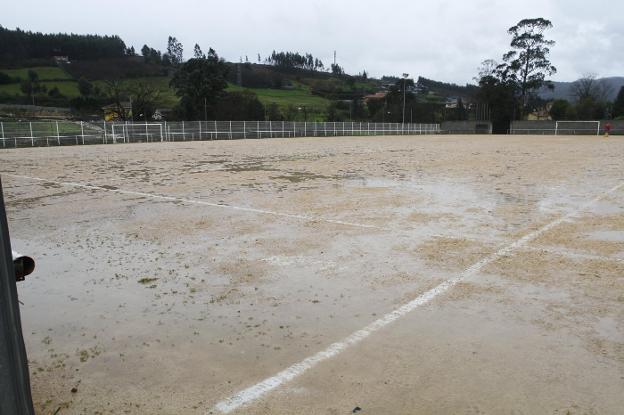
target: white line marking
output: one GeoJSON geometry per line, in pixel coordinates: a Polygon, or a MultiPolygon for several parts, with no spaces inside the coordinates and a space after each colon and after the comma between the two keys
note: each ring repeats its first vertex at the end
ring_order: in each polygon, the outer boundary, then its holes
{"type": "Polygon", "coordinates": [[[482,268],[496,260],[520,248],[561,223],[572,218],[581,211],[624,186],[624,182],[598,196],[585,204],[580,208],[557,219],[528,234],[512,243],[487,256],[471,266],[455,277],[444,282],[361,329],[342,340],[334,343],[325,349],[283,370],[276,374],[217,403],[213,408],[223,413],[229,413],[260,398],[265,394],[297,377],[320,363],[337,355],[368,337],[372,334],[399,319],[418,307],[428,303],[436,297],[444,293],[465,279],[479,272],[482,268]]]}
{"type": "MultiPolygon", "coordinates": [[[[394,233],[397,236],[412,236],[407,233],[416,229],[411,228],[396,229],[374,225],[351,222],[333,219],[286,213],[232,205],[203,201],[195,199],[182,198],[158,194],[146,193],[120,189],[116,187],[104,186],[88,185],[76,182],[64,182],[28,176],[5,173],[6,176],[34,181],[51,183],[64,186],[81,188],[91,190],[105,191],[114,193],[145,197],[189,204],[194,204],[235,210],[240,211],[262,214],[301,220],[309,222],[323,222],[353,227],[386,231],[394,233]]],[[[458,239],[451,235],[437,234],[427,234],[426,237],[435,238],[443,238],[458,239]]],[[[470,240],[472,239],[462,238],[460,239],[470,240]]]]}
{"type": "Polygon", "coordinates": [[[157,199],[183,203],[201,205],[262,214],[314,222],[323,222],[353,227],[390,231],[394,231],[389,228],[374,225],[357,223],[333,219],[303,215],[286,213],[233,205],[216,203],[198,200],[141,192],[120,189],[103,186],[90,185],[74,182],[64,182],[28,176],[12,174],[6,174],[6,176],[42,182],[51,183],[64,186],[75,187],[91,190],[106,191],[121,194],[146,197],[157,199]]]}

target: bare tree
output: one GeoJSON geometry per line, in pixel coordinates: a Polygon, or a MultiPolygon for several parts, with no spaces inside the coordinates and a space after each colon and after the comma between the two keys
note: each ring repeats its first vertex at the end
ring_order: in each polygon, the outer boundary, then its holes
{"type": "Polygon", "coordinates": [[[130,89],[130,93],[132,98],[132,113],[134,120],[144,120],[146,121],[152,119],[156,109],[156,107],[160,99],[160,91],[154,86],[144,82],[139,82],[130,89]]]}
{"type": "Polygon", "coordinates": [[[105,80],[108,97],[113,100],[113,104],[115,107],[115,111],[119,119],[126,121],[130,115],[124,105],[124,101],[128,99],[128,95],[126,90],[123,84],[120,80],[105,80]]]}
{"type": "Polygon", "coordinates": [[[478,76],[473,79],[477,82],[480,82],[483,78],[490,77],[496,77],[498,74],[499,63],[492,59],[487,59],[482,62],[480,67],[478,69],[478,76]]]}
{"type": "Polygon", "coordinates": [[[585,73],[583,77],[573,83],[571,95],[579,102],[584,100],[591,99],[596,102],[603,102],[607,101],[613,89],[605,82],[597,79],[597,74],[593,73],[585,73]]]}

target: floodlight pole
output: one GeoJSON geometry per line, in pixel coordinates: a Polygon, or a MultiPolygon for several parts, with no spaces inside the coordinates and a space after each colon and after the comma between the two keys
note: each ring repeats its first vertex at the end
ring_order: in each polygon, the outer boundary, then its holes
{"type": "Polygon", "coordinates": [[[403,73],[404,86],[403,101],[402,121],[403,125],[405,122],[405,114],[406,94],[406,81],[409,74],[405,73],[403,73]]]}

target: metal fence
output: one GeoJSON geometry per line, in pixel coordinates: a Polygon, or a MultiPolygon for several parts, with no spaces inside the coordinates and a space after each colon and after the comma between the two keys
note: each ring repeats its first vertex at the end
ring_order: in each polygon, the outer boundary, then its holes
{"type": "Polygon", "coordinates": [[[624,121],[620,120],[581,121],[564,121],[536,120],[534,121],[513,121],[510,126],[509,133],[516,135],[599,135],[605,134],[605,126],[610,123],[611,126],[610,135],[624,135],[624,121]]]}
{"type": "Polygon", "coordinates": [[[363,122],[298,122],[276,121],[192,121],[170,122],[126,122],[40,121],[38,122],[0,122],[0,148],[125,143],[204,140],[285,138],[302,137],[353,136],[435,134],[440,133],[440,124],[367,123],[363,122]]]}

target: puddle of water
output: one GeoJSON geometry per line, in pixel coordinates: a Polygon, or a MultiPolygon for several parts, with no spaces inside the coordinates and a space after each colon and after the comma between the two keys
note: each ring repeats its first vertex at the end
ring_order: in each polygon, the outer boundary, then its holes
{"type": "Polygon", "coordinates": [[[624,242],[624,231],[607,231],[601,230],[603,231],[595,231],[588,234],[589,238],[595,240],[605,241],[610,242],[624,242]]]}
{"type": "Polygon", "coordinates": [[[471,209],[480,209],[488,211],[493,210],[497,204],[496,200],[486,197],[475,190],[473,186],[445,179],[437,180],[434,182],[427,182],[420,180],[396,180],[380,178],[364,178],[353,182],[362,186],[372,188],[379,188],[396,189],[402,192],[409,192],[424,198],[426,203],[419,209],[426,212],[439,213],[456,213],[460,210],[471,209]]]}
{"type": "Polygon", "coordinates": [[[608,317],[604,317],[599,319],[597,326],[597,330],[600,336],[608,339],[615,342],[624,343],[624,333],[618,326],[618,320],[608,317]]]}

